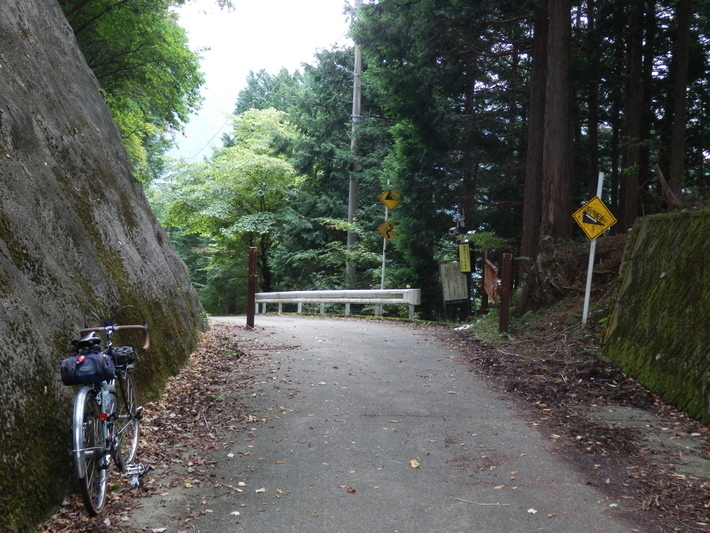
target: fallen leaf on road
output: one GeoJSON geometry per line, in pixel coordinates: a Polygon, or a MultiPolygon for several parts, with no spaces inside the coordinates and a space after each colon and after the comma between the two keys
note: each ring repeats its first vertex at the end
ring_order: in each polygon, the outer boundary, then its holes
{"type": "Polygon", "coordinates": [[[261,489],[257,489],[256,488],[255,493],[265,493],[266,491],[266,489],[264,488],[259,488],[261,489]]]}
{"type": "Polygon", "coordinates": [[[410,461],[410,466],[413,468],[417,468],[420,466],[420,462],[418,460],[414,459],[413,459],[411,460],[410,461]]]}
{"type": "Polygon", "coordinates": [[[356,493],[356,489],[352,488],[353,487],[348,487],[346,490],[347,492],[352,494],[356,493]]]}
{"type": "Polygon", "coordinates": [[[531,508],[526,511],[530,514],[537,514],[537,510],[533,509],[535,508],[531,508]]]}
{"type": "Polygon", "coordinates": [[[234,511],[229,514],[233,515],[238,516],[240,515],[240,512],[238,511],[234,511]]]}
{"type": "Polygon", "coordinates": [[[505,485],[503,484],[501,485],[499,485],[493,488],[496,490],[500,490],[505,488],[505,485]]]}

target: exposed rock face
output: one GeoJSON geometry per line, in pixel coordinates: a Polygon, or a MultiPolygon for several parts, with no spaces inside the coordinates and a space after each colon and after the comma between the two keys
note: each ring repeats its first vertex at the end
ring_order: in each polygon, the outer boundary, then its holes
{"type": "Polygon", "coordinates": [[[643,385],[706,424],[710,424],[710,310],[710,260],[710,210],[687,213],[648,216],[637,220],[627,241],[615,304],[610,315],[605,336],[604,353],[627,373],[637,378],[643,385]]]}
{"type": "Polygon", "coordinates": [[[92,310],[104,315],[121,304],[134,304],[151,325],[153,347],[139,359],[137,378],[143,396],[159,387],[168,375],[183,363],[197,343],[203,325],[202,310],[186,269],[152,214],[141,188],[131,177],[130,164],[117,129],[92,74],[78,48],[72,32],[55,0],[3,0],[0,4],[0,340],[0,531],[29,531],[60,500],[68,487],[74,489],[69,437],[70,411],[74,389],[62,386],[57,367],[78,327],[98,322],[87,317],[92,310]]]}

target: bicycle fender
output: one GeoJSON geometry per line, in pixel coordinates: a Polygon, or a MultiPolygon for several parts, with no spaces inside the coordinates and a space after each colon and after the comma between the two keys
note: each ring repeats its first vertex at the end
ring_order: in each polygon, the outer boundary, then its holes
{"type": "Polygon", "coordinates": [[[79,479],[83,478],[86,474],[86,461],[85,452],[81,448],[82,444],[82,429],[77,422],[83,416],[83,408],[86,397],[92,389],[88,386],[85,386],[80,389],[75,398],[72,423],[72,430],[73,456],[76,472],[79,479]]]}

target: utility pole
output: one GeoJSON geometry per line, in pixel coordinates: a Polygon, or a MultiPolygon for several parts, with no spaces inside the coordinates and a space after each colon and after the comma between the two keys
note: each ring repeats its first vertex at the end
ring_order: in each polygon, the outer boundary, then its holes
{"type": "MultiPolygon", "coordinates": [[[[348,221],[351,225],[355,221],[358,204],[358,186],[357,175],[359,171],[359,164],[358,127],[361,121],[361,87],[362,59],[360,47],[356,43],[354,50],[355,56],[352,111],[351,140],[351,159],[349,181],[348,208],[348,221]]],[[[356,266],[350,258],[358,235],[349,227],[347,234],[347,246],[348,260],[346,264],[346,272],[345,281],[346,287],[351,288],[355,284],[356,266]]],[[[363,0],[355,0],[355,15],[356,17],[363,0]]]]}

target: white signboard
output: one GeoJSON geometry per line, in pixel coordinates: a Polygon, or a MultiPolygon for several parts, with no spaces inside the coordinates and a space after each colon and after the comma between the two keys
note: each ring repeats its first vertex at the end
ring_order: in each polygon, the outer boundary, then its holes
{"type": "Polygon", "coordinates": [[[445,302],[455,301],[468,300],[469,296],[468,292],[467,275],[461,272],[458,262],[440,262],[440,274],[442,281],[443,293],[445,302]]]}

